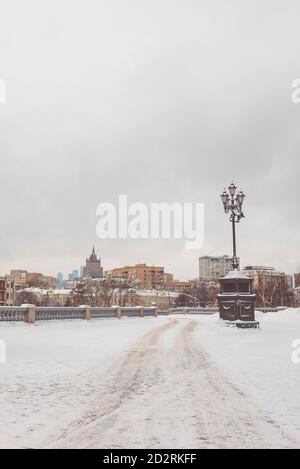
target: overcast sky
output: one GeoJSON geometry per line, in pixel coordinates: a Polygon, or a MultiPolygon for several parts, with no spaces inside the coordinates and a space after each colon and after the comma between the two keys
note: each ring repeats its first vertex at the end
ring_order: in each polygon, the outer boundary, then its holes
{"type": "Polygon", "coordinates": [[[9,272],[12,267],[53,274],[61,270],[65,273],[83,264],[94,243],[105,269],[138,262],[162,265],[181,279],[197,277],[198,269],[197,257],[208,254],[231,254],[231,227],[220,202],[219,193],[233,180],[246,191],[245,217],[237,228],[238,252],[243,264],[267,264],[293,272],[300,264],[300,215],[299,204],[300,106],[291,103],[291,82],[300,76],[300,2],[285,0],[208,0],[70,0],[32,1],[11,0],[1,4],[0,25],[0,78],[6,81],[7,103],[0,105],[1,212],[0,231],[0,272],[9,272]],[[99,240],[96,235],[96,207],[101,202],[116,202],[119,194],[127,194],[130,202],[203,202],[205,206],[205,244],[200,251],[185,251],[184,241],[146,240],[99,240]]]}

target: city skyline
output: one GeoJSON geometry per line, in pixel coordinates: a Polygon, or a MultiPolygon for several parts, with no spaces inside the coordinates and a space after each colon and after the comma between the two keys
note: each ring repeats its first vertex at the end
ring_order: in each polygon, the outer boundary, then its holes
{"type": "MultiPolygon", "coordinates": [[[[197,274],[193,277],[188,278],[184,278],[177,277],[171,269],[171,263],[166,266],[161,263],[147,263],[142,261],[134,263],[135,262],[130,262],[126,264],[119,263],[108,268],[104,265],[103,270],[104,277],[106,273],[114,270],[123,269],[127,267],[133,267],[136,265],[148,265],[149,267],[154,266],[161,265],[164,269],[166,273],[170,273],[174,275],[178,280],[191,280],[199,278],[199,260],[203,258],[219,258],[225,258],[232,259],[232,255],[224,254],[214,254],[210,255],[204,255],[196,258],[197,268],[197,274]]],[[[40,272],[45,275],[49,275],[57,279],[61,278],[65,281],[70,280],[70,275],[74,278],[76,277],[75,272],[80,277],[84,277],[84,266],[81,262],[78,266],[71,265],[70,269],[58,270],[54,272],[47,272],[41,268],[34,270],[36,272],[40,272]]],[[[262,268],[273,268],[278,271],[293,275],[298,273],[298,271],[292,272],[286,271],[275,265],[258,264],[250,263],[241,263],[240,268],[242,270],[248,266],[257,265],[262,268]]],[[[17,268],[9,268],[7,272],[2,272],[0,275],[8,274],[12,270],[19,270],[32,271],[33,273],[33,270],[23,266],[22,267],[18,266],[17,268]]],[[[104,259],[100,256],[101,261],[104,259]]]]}

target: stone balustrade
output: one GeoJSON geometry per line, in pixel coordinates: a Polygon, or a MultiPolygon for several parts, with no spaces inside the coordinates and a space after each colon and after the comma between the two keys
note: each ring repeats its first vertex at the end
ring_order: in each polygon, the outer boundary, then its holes
{"type": "Polygon", "coordinates": [[[37,307],[34,305],[25,305],[27,306],[13,307],[8,307],[0,306],[0,321],[10,322],[23,321],[29,324],[33,324],[37,322],[68,320],[93,320],[107,318],[111,318],[134,317],[157,316],[158,312],[157,308],[153,307],[146,308],[142,307],[92,307],[83,305],[78,307],[37,307]]]}

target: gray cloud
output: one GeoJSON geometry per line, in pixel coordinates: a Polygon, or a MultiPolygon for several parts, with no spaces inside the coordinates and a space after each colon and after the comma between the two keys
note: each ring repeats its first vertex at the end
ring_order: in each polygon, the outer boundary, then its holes
{"type": "Polygon", "coordinates": [[[7,105],[0,105],[0,153],[2,173],[0,189],[2,205],[0,240],[1,271],[7,271],[13,266],[54,273],[60,270],[66,272],[82,263],[94,242],[106,268],[131,262],[161,263],[182,279],[197,276],[197,256],[208,253],[231,253],[230,229],[219,200],[219,193],[233,178],[247,193],[245,208],[247,217],[238,228],[238,249],[243,263],[271,264],[286,270],[295,270],[300,263],[298,252],[300,224],[298,214],[299,135],[300,107],[290,102],[291,81],[300,76],[299,61],[300,36],[298,22],[300,7],[297,1],[216,1],[168,0],[58,1],[46,2],[13,0],[2,7],[0,22],[0,75],[7,83],[7,105]],[[182,241],[101,241],[96,238],[96,207],[100,201],[115,201],[119,193],[127,193],[130,201],[198,201],[206,203],[206,242],[201,252],[186,252],[182,241]]]}

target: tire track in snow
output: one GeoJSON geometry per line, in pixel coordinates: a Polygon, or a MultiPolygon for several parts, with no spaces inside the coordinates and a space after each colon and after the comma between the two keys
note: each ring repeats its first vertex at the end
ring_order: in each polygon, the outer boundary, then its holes
{"type": "MultiPolygon", "coordinates": [[[[103,392],[99,395],[95,396],[95,407],[80,418],[75,420],[60,436],[59,438],[51,447],[63,446],[89,447],[95,435],[94,425],[96,424],[98,428],[97,432],[101,433],[103,423],[103,429],[107,432],[109,428],[114,426],[116,420],[115,415],[120,408],[124,406],[127,402],[137,398],[140,395],[145,395],[154,386],[159,382],[160,376],[160,368],[157,363],[158,347],[157,343],[163,334],[178,323],[177,319],[171,321],[148,332],[142,338],[132,349],[125,353],[125,356],[115,368],[107,371],[106,375],[103,378],[104,381],[102,386],[103,392]]],[[[97,441],[101,441],[101,437],[96,436],[97,441]]]]}
{"type": "Polygon", "coordinates": [[[199,379],[190,379],[189,386],[191,390],[193,403],[196,409],[196,418],[199,436],[199,440],[203,442],[204,446],[210,448],[280,448],[297,447],[296,442],[282,431],[278,425],[266,416],[256,407],[255,403],[232,383],[212,361],[206,351],[197,345],[191,335],[194,329],[199,323],[195,321],[191,321],[184,330],[181,338],[185,365],[191,375],[192,369],[199,379]]]}
{"type": "Polygon", "coordinates": [[[168,323],[154,329],[147,333],[103,378],[102,392],[96,396],[94,408],[72,423],[51,446],[67,448],[127,448],[274,448],[297,447],[296,443],[258,409],[255,404],[230,381],[214,363],[206,352],[193,340],[193,332],[199,321],[184,319],[170,319],[168,323]],[[164,342],[172,336],[171,346],[165,347],[164,342]]]}

